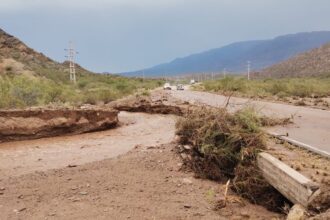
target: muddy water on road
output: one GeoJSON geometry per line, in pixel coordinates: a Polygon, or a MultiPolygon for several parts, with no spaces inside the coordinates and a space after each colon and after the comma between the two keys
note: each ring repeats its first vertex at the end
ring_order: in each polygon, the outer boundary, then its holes
{"type": "Polygon", "coordinates": [[[126,153],[137,145],[150,146],[169,143],[174,139],[175,129],[175,116],[152,115],[141,113],[130,113],[122,112],[118,115],[121,126],[118,128],[102,132],[88,133],[80,135],[61,137],[47,138],[36,140],[15,142],[0,144],[0,174],[1,178],[12,176],[16,176],[32,172],[64,167],[70,165],[78,165],[113,157],[126,153]]]}

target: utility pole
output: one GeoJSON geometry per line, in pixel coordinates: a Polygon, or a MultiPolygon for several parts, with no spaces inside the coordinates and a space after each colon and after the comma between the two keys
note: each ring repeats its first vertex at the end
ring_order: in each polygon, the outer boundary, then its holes
{"type": "Polygon", "coordinates": [[[248,80],[250,80],[250,73],[251,63],[252,62],[248,61],[248,80]]]}
{"type": "Polygon", "coordinates": [[[68,58],[70,71],[70,81],[74,83],[75,85],[76,83],[76,76],[75,63],[75,59],[74,59],[76,54],[78,54],[75,50],[73,46],[73,44],[70,40],[69,44],[69,48],[68,49],[64,49],[67,51],[68,55],[66,57],[68,58]]]}

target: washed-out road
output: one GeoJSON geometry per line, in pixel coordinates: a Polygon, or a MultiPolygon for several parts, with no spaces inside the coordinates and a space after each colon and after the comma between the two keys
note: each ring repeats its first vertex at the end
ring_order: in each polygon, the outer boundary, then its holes
{"type": "Polygon", "coordinates": [[[174,139],[175,127],[175,116],[153,115],[142,113],[132,113],[122,112],[119,114],[120,126],[117,128],[99,132],[88,133],[70,136],[63,136],[23,141],[9,142],[0,144],[0,175],[2,178],[7,177],[17,176],[38,171],[43,171],[51,169],[57,169],[69,166],[75,166],[115,157],[125,154],[137,146],[152,146],[170,143],[174,139]]]}
{"type": "MultiPolygon", "coordinates": [[[[289,134],[289,138],[311,146],[323,152],[330,153],[330,111],[311,108],[307,107],[295,106],[287,104],[269,102],[265,101],[257,101],[243,98],[231,97],[227,108],[231,111],[237,110],[247,105],[255,107],[261,113],[268,116],[280,118],[287,117],[293,117],[294,124],[283,126],[278,126],[268,129],[269,132],[274,132],[281,135],[289,134]]],[[[228,98],[221,95],[204,92],[187,90],[180,91],[173,90],[168,92],[174,97],[191,103],[207,105],[215,107],[222,107],[226,106],[228,98]]]]}

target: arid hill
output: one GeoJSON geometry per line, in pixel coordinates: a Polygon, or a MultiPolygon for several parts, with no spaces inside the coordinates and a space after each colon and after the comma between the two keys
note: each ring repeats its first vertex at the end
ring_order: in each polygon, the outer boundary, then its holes
{"type": "MultiPolygon", "coordinates": [[[[18,75],[22,74],[28,76],[40,77],[44,77],[56,81],[67,81],[68,75],[68,63],[59,63],[51,59],[43,54],[36,51],[32,49],[15,37],[11,35],[0,29],[0,74],[4,75],[13,74],[18,75]]],[[[90,73],[90,72],[80,67],[77,69],[78,75],[82,74],[86,74],[90,73]]]]}
{"type": "Polygon", "coordinates": [[[318,76],[330,73],[330,43],[324,45],[319,48],[308,51],[309,52],[302,53],[288,60],[272,66],[261,71],[260,74],[261,76],[274,77],[289,77],[312,76],[318,76]]]}
{"type": "Polygon", "coordinates": [[[20,40],[0,29],[0,108],[22,108],[32,106],[41,106],[50,104],[63,105],[76,105],[87,104],[106,103],[141,90],[154,88],[160,86],[163,82],[155,80],[132,79],[110,74],[99,74],[91,72],[77,65],[76,72],[77,81],[75,85],[70,81],[69,72],[69,66],[68,62],[61,63],[57,62],[38,52],[30,48],[20,40]]]}

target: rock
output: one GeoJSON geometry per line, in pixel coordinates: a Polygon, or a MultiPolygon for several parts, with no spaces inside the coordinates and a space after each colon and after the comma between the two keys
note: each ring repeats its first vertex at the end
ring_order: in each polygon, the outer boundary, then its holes
{"type": "Polygon", "coordinates": [[[87,195],[89,193],[87,192],[83,191],[78,194],[82,195],[87,195]]]}
{"type": "Polygon", "coordinates": [[[245,210],[242,210],[240,214],[242,217],[249,218],[250,217],[249,213],[245,210]]]}
{"type": "Polygon", "coordinates": [[[187,204],[185,204],[184,207],[185,208],[189,209],[189,208],[193,207],[191,205],[187,204]]]}
{"type": "Polygon", "coordinates": [[[188,157],[188,155],[184,153],[181,153],[180,155],[182,159],[187,159],[188,157]]]}
{"type": "Polygon", "coordinates": [[[14,209],[14,212],[18,213],[26,210],[28,208],[25,207],[23,207],[19,209],[14,209]]]}
{"type": "Polygon", "coordinates": [[[180,136],[176,135],[174,139],[174,140],[176,143],[180,142],[180,138],[181,140],[180,136]]]}
{"type": "Polygon", "coordinates": [[[77,165],[71,164],[73,165],[70,164],[66,167],[71,168],[77,167],[77,165]]]}
{"type": "Polygon", "coordinates": [[[191,150],[192,148],[192,147],[188,145],[184,145],[183,148],[186,150],[191,150]]]}
{"type": "Polygon", "coordinates": [[[0,187],[0,191],[4,191],[5,189],[5,187],[0,187]]]}
{"type": "Polygon", "coordinates": [[[73,201],[71,202],[76,202],[80,201],[80,199],[73,196],[74,197],[70,197],[67,199],[73,201]]]}
{"type": "Polygon", "coordinates": [[[294,205],[292,208],[291,208],[286,220],[305,220],[306,218],[306,212],[305,208],[301,205],[299,204],[294,205]]]}
{"type": "Polygon", "coordinates": [[[192,180],[191,180],[188,178],[183,178],[182,183],[187,184],[192,184],[193,183],[192,180]]]}

